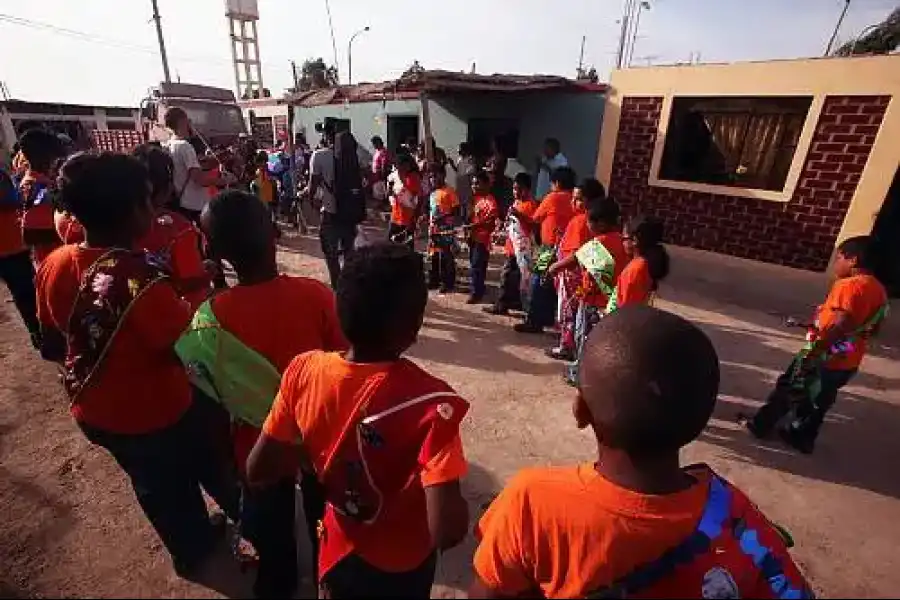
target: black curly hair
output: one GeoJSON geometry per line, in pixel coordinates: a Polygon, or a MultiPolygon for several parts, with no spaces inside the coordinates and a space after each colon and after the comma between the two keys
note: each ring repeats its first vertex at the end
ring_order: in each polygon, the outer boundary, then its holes
{"type": "Polygon", "coordinates": [[[337,288],[337,309],[343,333],[352,346],[355,355],[380,360],[395,360],[415,341],[422,324],[428,294],[421,257],[407,246],[385,242],[359,247],[351,253],[342,269],[337,288]]]}

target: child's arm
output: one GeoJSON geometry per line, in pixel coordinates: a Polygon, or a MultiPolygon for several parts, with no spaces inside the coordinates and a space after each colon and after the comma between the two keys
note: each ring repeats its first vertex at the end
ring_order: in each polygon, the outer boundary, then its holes
{"type": "Polygon", "coordinates": [[[458,433],[451,443],[424,466],[420,476],[425,492],[429,530],[435,547],[442,550],[451,548],[459,544],[465,537],[468,531],[468,506],[461,493],[460,478],[465,475],[467,464],[463,452],[461,439],[458,433]]]}
{"type": "Polygon", "coordinates": [[[552,264],[549,268],[548,273],[551,275],[555,275],[562,271],[570,270],[576,267],[578,263],[577,259],[574,253],[566,258],[552,264]]]}

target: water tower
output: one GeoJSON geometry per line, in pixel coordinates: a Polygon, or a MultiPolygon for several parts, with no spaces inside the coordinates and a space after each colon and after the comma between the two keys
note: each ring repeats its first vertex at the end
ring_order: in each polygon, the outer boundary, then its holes
{"type": "Polygon", "coordinates": [[[259,47],[257,23],[259,16],[257,0],[226,0],[226,15],[228,20],[235,79],[237,99],[263,97],[263,85],[259,47]]]}

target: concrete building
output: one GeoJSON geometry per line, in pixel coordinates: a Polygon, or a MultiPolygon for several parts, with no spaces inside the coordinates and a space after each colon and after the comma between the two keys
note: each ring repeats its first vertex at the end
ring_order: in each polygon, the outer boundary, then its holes
{"type": "Polygon", "coordinates": [[[96,131],[125,130],[139,130],[139,114],[137,108],[81,105],[58,103],[9,100],[0,102],[0,146],[9,152],[19,135],[27,129],[40,126],[50,127],[55,131],[68,134],[78,146],[89,147],[91,143],[91,132],[96,131]]]}
{"type": "Polygon", "coordinates": [[[615,71],[611,79],[596,173],[628,212],[654,214],[665,219],[670,243],[811,270],[825,270],[839,241],[852,236],[874,234],[879,240],[880,274],[898,291],[900,284],[900,75],[900,55],[641,68],[615,71]]]}
{"type": "Polygon", "coordinates": [[[367,152],[372,153],[370,139],[377,134],[392,150],[408,139],[421,140],[424,127],[423,103],[427,103],[427,111],[431,130],[437,144],[451,156],[455,156],[459,142],[470,141],[478,152],[486,154],[495,139],[509,160],[508,174],[535,170],[535,159],[541,151],[545,137],[556,137],[561,141],[563,152],[579,175],[593,174],[596,161],[606,86],[574,81],[554,76],[477,75],[436,71],[420,71],[391,82],[340,87],[301,93],[289,98],[293,113],[293,132],[303,132],[312,144],[318,139],[313,126],[328,117],[341,120],[367,152]]]}

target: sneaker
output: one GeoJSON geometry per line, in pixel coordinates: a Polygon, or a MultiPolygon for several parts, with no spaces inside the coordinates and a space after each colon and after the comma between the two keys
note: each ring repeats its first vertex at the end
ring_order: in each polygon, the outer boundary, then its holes
{"type": "Polygon", "coordinates": [[[739,415],[738,421],[755,439],[762,440],[769,438],[767,434],[758,428],[758,427],[754,422],[752,418],[745,415],[739,415]]]}
{"type": "Polygon", "coordinates": [[[509,314],[509,310],[504,306],[497,304],[491,306],[483,308],[483,312],[493,315],[504,316],[509,314]]]}
{"type": "Polygon", "coordinates": [[[513,326],[514,331],[519,333],[534,334],[538,334],[543,333],[544,329],[543,327],[534,324],[527,321],[513,326]]]}
{"type": "Polygon", "coordinates": [[[557,347],[553,347],[545,350],[545,354],[551,359],[571,362],[575,360],[574,352],[570,349],[559,346],[557,347]]]}
{"type": "Polygon", "coordinates": [[[801,453],[807,455],[813,454],[814,450],[814,441],[798,437],[791,429],[785,428],[778,429],[779,436],[784,443],[801,453]]]}

